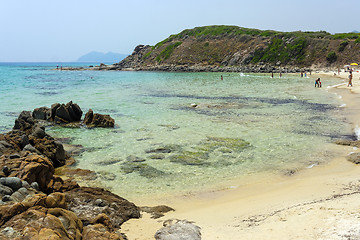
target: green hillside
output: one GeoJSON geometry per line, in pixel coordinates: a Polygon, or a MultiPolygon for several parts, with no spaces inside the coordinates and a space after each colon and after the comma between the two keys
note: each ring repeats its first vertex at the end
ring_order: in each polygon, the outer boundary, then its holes
{"type": "Polygon", "coordinates": [[[153,46],[143,45],[139,45],[132,54],[117,65],[126,68],[147,69],[166,66],[193,66],[240,67],[262,66],[289,67],[295,67],[299,68],[310,67],[339,67],[352,62],[360,62],[360,33],[347,33],[331,34],[325,31],[313,32],[282,32],[270,30],[262,30],[220,25],[221,26],[211,26],[197,27],[193,29],[187,29],[177,34],[172,35],[153,46]]]}

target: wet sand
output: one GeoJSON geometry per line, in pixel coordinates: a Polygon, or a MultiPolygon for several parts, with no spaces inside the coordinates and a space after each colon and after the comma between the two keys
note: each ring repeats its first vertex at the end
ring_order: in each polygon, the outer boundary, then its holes
{"type": "MultiPolygon", "coordinates": [[[[329,143],[329,148],[339,156],[324,164],[298,172],[290,176],[269,175],[263,174],[245,182],[235,184],[236,188],[231,188],[220,191],[209,192],[201,194],[171,197],[160,200],[134,202],[140,206],[147,205],[153,206],[162,204],[170,206],[176,210],[158,219],[152,219],[149,214],[143,213],[143,218],[128,221],[122,227],[122,231],[126,233],[130,240],[137,240],[154,239],[155,232],[162,227],[163,221],[170,219],[186,219],[201,227],[202,239],[208,240],[217,239],[313,239],[360,239],[360,167],[346,160],[346,156],[351,152],[359,152],[359,149],[347,146],[341,146],[329,143]]],[[[321,72],[310,76],[309,82],[319,77],[323,79],[330,77],[339,77],[339,85],[329,91],[338,94],[346,105],[345,118],[352,124],[354,131],[360,126],[360,73],[354,72],[353,87],[347,87],[347,73],[334,76],[333,72],[321,72]]]]}

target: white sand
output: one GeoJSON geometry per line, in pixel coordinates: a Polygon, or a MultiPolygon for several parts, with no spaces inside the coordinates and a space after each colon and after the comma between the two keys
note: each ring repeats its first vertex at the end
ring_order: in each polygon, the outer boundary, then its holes
{"type": "MultiPolygon", "coordinates": [[[[128,221],[122,227],[122,231],[132,240],[143,240],[154,239],[155,232],[162,227],[162,222],[170,218],[186,219],[201,227],[202,236],[204,240],[221,239],[231,240],[242,239],[322,239],[326,240],[335,239],[360,239],[360,167],[347,161],[344,157],[351,152],[356,152],[360,150],[345,146],[338,146],[334,144],[331,148],[338,153],[339,157],[326,164],[318,166],[299,172],[292,176],[257,176],[257,180],[240,186],[236,188],[217,192],[205,193],[194,196],[179,196],[148,203],[153,206],[165,204],[172,207],[177,211],[168,213],[164,217],[157,219],[151,219],[149,214],[144,213],[141,219],[128,221]]],[[[353,123],[354,129],[360,125],[360,73],[354,72],[353,87],[347,87],[347,74],[341,72],[340,77],[338,89],[343,89],[340,93],[348,111],[345,117],[353,123]]],[[[309,78],[326,77],[333,76],[333,72],[323,73],[313,74],[309,78]]],[[[141,206],[143,202],[135,203],[141,206]]]]}

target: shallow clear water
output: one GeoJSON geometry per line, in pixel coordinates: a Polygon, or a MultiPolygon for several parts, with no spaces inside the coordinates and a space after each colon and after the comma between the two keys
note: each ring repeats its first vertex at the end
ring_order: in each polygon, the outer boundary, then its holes
{"type": "Polygon", "coordinates": [[[81,144],[88,150],[76,158],[78,167],[92,170],[97,173],[97,180],[85,184],[105,186],[124,197],[132,199],[151,194],[194,191],[222,187],[227,181],[265,171],[281,174],[289,170],[305,168],[310,165],[328,161],[329,153],[324,151],[331,138],[348,133],[348,124],[341,119],[341,103],[337,96],[326,91],[326,86],[338,84],[338,80],[323,80],[323,89],[313,88],[314,80],[286,74],[281,78],[271,78],[266,74],[261,75],[234,73],[180,73],[134,72],[58,71],[51,71],[57,64],[0,64],[0,131],[5,132],[12,128],[15,119],[22,110],[32,110],[37,107],[48,106],[56,102],[65,103],[71,100],[79,105],[84,113],[90,108],[99,113],[110,114],[116,121],[116,129],[74,129],[58,127],[53,127],[47,130],[52,136],[71,138],[71,144],[81,144]],[[164,148],[171,153],[146,153],[160,147],[164,148]],[[220,75],[224,75],[224,80],[220,81],[220,75]],[[196,109],[190,104],[197,104],[196,109]]]}

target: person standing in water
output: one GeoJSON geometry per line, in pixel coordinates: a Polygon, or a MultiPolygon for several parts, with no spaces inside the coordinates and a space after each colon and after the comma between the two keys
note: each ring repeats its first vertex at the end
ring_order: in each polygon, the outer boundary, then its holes
{"type": "Polygon", "coordinates": [[[348,77],[349,79],[348,86],[347,84],[348,88],[350,85],[352,88],[352,79],[353,75],[352,77],[352,71],[350,71],[350,73],[348,77]]]}
{"type": "Polygon", "coordinates": [[[223,75],[221,75],[221,80],[223,80],[223,75]]]}

